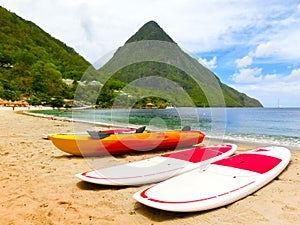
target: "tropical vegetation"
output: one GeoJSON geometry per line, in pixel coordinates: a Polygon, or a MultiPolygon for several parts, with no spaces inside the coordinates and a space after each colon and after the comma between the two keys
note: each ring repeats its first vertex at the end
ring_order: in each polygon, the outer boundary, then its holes
{"type": "Polygon", "coordinates": [[[33,23],[25,20],[1,7],[0,8],[0,98],[14,101],[21,99],[26,99],[31,105],[51,102],[51,99],[72,99],[77,86],[77,82],[90,64],[82,57],[71,48],[64,43],[54,38],[33,23]],[[73,81],[73,84],[68,84],[62,79],[69,79],[73,81]]]}

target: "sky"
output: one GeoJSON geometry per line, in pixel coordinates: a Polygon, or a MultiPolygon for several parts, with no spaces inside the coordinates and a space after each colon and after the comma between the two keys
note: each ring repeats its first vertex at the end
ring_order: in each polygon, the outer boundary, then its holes
{"type": "Polygon", "coordinates": [[[124,44],[142,25],[151,20],[156,21],[180,47],[189,52],[219,77],[222,82],[248,95],[257,99],[266,107],[300,107],[300,0],[270,0],[266,1],[254,0],[117,0],[0,0],[0,5],[23,18],[32,21],[48,33],[72,47],[88,61],[94,63],[101,58],[124,44]]]}

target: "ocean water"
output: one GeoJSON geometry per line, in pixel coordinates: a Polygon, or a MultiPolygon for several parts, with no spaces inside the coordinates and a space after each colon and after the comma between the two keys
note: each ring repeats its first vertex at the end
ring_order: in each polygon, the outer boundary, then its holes
{"type": "Polygon", "coordinates": [[[184,126],[189,125],[192,129],[199,130],[205,133],[208,138],[221,140],[224,142],[234,142],[255,145],[261,145],[265,146],[276,145],[285,146],[294,149],[300,150],[300,108],[171,108],[169,109],[123,109],[101,110],[84,110],[62,111],[51,110],[34,112],[50,116],[61,117],[78,121],[83,121],[95,124],[110,124],[114,126],[137,127],[141,125],[146,125],[147,129],[155,131],[162,130],[167,130],[180,129],[184,126]]]}

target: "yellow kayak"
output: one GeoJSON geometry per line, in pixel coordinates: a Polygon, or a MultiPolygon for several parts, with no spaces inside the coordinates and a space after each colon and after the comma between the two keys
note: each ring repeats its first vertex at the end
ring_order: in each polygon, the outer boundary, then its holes
{"type": "Polygon", "coordinates": [[[202,142],[205,136],[202,132],[196,131],[167,131],[165,132],[135,133],[117,134],[112,134],[102,139],[97,139],[85,134],[80,135],[60,134],[49,135],[48,137],[56,147],[65,152],[79,156],[91,156],[117,154],[140,151],[145,151],[165,149],[172,149],[191,146],[202,142]]]}

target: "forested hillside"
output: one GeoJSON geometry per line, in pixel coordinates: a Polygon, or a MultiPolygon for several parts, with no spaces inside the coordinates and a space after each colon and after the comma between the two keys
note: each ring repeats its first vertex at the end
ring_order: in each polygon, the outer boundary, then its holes
{"type": "Polygon", "coordinates": [[[81,77],[84,72],[90,65],[87,61],[72,49],[65,44],[49,35],[32,22],[25,20],[1,7],[0,8],[0,98],[14,101],[24,98],[33,104],[40,104],[41,101],[46,102],[53,98],[67,98],[72,99],[76,88],[77,82],[81,77]],[[69,78],[75,81],[73,85],[68,85],[61,79],[65,79],[69,78]]]}

